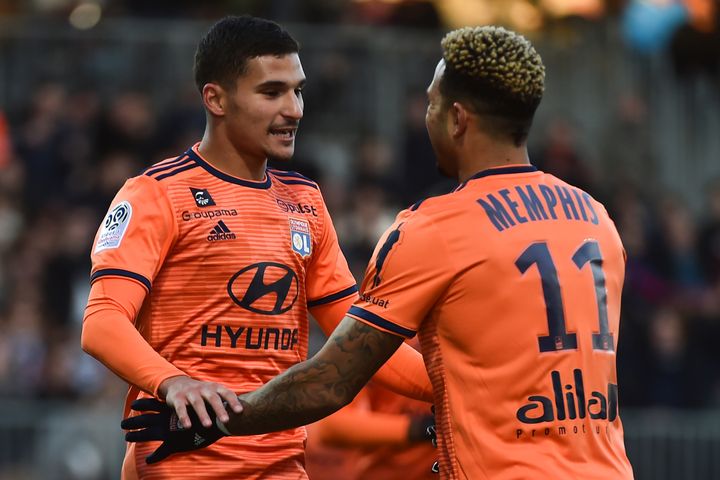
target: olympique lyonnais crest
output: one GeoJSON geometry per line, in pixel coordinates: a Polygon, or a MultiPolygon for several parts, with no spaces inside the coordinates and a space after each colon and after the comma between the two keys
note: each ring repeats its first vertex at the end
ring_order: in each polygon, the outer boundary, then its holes
{"type": "Polygon", "coordinates": [[[290,233],[292,249],[297,253],[303,257],[309,256],[311,253],[311,236],[308,222],[307,221],[289,218],[290,226],[290,233]]]}
{"type": "Polygon", "coordinates": [[[122,201],[108,212],[105,218],[97,239],[95,247],[95,253],[108,249],[113,249],[119,247],[129,223],[132,215],[132,205],[127,201],[122,201]]]}

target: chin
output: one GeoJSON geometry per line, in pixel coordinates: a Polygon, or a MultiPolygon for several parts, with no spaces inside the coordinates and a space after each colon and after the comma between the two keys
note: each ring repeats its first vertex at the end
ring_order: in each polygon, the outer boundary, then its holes
{"type": "Polygon", "coordinates": [[[292,158],[294,154],[294,147],[293,149],[281,151],[273,151],[268,153],[267,158],[276,161],[285,162],[289,162],[292,158]]]}

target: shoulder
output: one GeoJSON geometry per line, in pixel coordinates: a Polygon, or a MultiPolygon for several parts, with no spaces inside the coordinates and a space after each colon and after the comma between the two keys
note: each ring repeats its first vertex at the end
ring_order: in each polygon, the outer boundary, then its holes
{"type": "Polygon", "coordinates": [[[421,220],[433,222],[442,221],[451,213],[457,210],[458,204],[463,201],[462,195],[457,191],[446,194],[428,197],[420,200],[399,213],[408,219],[412,218],[416,222],[421,220]]]}
{"type": "Polygon", "coordinates": [[[310,188],[319,191],[319,187],[317,183],[308,177],[294,171],[286,171],[275,169],[268,169],[267,172],[271,176],[273,181],[281,183],[281,184],[290,186],[294,189],[310,188]]]}
{"type": "Polygon", "coordinates": [[[141,172],[138,176],[143,176],[154,179],[158,182],[173,178],[182,173],[200,167],[194,156],[190,154],[190,149],[188,151],[176,157],[167,158],[148,167],[141,172]]]}

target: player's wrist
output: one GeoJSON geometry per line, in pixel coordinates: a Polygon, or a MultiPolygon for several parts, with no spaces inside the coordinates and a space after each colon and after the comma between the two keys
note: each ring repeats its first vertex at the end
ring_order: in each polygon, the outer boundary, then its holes
{"type": "Polygon", "coordinates": [[[176,375],[170,376],[161,381],[157,389],[157,395],[161,400],[165,400],[171,385],[176,381],[181,380],[190,379],[190,377],[181,373],[180,375],[176,375]]]}

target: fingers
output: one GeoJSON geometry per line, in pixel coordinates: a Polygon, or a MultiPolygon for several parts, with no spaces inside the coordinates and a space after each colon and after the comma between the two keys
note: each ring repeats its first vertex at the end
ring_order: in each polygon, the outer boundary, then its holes
{"type": "MultiPolygon", "coordinates": [[[[192,394],[188,394],[187,397],[194,411],[202,425],[206,428],[210,428],[212,425],[212,421],[207,411],[205,402],[206,398],[192,394]]],[[[190,428],[191,424],[189,417],[187,427],[184,423],[181,424],[186,428],[190,428]]],[[[224,410],[221,404],[220,409],[224,410]]],[[[177,412],[180,419],[180,412],[177,412]]],[[[218,398],[216,395],[215,397],[216,401],[218,398]]]]}
{"type": "Polygon", "coordinates": [[[167,421],[167,415],[163,414],[151,413],[153,414],[144,414],[124,419],[121,423],[121,428],[128,430],[136,430],[138,429],[166,425],[167,421]]]}
{"type": "Polygon", "coordinates": [[[128,432],[125,435],[125,440],[128,442],[141,442],[157,440],[163,440],[166,436],[166,432],[163,428],[158,426],[159,427],[152,427],[134,431],[128,432]]]}
{"type": "MultiPolygon", "coordinates": [[[[233,412],[237,414],[242,413],[243,409],[242,405],[237,396],[236,393],[222,386],[218,390],[218,394],[222,397],[233,412]]],[[[227,421],[220,419],[224,422],[227,421]]]]}
{"type": "Polygon", "coordinates": [[[131,407],[133,410],[140,411],[149,411],[162,412],[168,410],[168,406],[163,402],[155,398],[142,398],[136,400],[132,402],[131,407]]]}
{"type": "Polygon", "coordinates": [[[238,413],[242,412],[242,405],[237,398],[236,394],[226,387],[218,383],[201,381],[186,377],[177,377],[168,385],[166,396],[167,403],[175,409],[181,425],[185,428],[190,428],[194,417],[188,410],[188,406],[191,407],[198,420],[206,429],[212,427],[213,417],[208,412],[208,404],[213,412],[225,424],[229,419],[229,414],[222,402],[225,401],[232,411],[238,413]]]}
{"type": "Polygon", "coordinates": [[[217,393],[209,396],[206,400],[207,402],[213,410],[215,414],[220,420],[221,422],[226,423],[229,421],[229,417],[221,397],[217,393]]]}
{"type": "Polygon", "coordinates": [[[177,402],[172,405],[175,411],[178,418],[178,421],[183,428],[188,429],[192,427],[192,423],[188,414],[187,408],[185,402],[177,402]]]}

